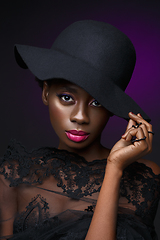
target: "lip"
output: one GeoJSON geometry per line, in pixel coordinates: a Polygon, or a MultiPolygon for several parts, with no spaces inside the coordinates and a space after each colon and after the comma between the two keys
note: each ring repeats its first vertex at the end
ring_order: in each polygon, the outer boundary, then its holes
{"type": "Polygon", "coordinates": [[[70,131],[65,131],[71,133],[72,135],[76,135],[81,136],[88,135],[90,134],[84,131],[83,131],[79,130],[81,131],[75,130],[68,130],[70,131]]]}
{"type": "Polygon", "coordinates": [[[65,131],[66,134],[68,138],[72,141],[76,142],[80,142],[84,141],[89,137],[89,133],[83,131],[71,130],[69,131],[65,131]]]}

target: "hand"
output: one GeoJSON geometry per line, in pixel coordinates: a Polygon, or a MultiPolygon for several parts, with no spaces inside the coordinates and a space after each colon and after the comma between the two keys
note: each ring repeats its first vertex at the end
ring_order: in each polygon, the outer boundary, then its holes
{"type": "Polygon", "coordinates": [[[152,146],[153,134],[148,132],[148,131],[152,131],[152,125],[145,121],[140,114],[136,115],[130,112],[129,115],[130,119],[129,121],[125,132],[121,139],[114,145],[108,157],[107,165],[110,164],[114,165],[115,168],[116,166],[119,170],[123,171],[123,169],[133,162],[141,158],[148,153],[152,152],[152,146]],[[135,138],[136,140],[140,139],[144,139],[145,140],[136,141],[132,143],[131,139],[135,138]],[[141,124],[136,128],[132,126],[137,126],[137,124],[141,124]]]}

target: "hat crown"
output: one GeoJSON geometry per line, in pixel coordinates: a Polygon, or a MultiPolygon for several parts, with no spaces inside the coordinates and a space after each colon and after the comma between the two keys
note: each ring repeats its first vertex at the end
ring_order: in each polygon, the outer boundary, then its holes
{"type": "Polygon", "coordinates": [[[63,31],[61,33],[57,38],[53,44],[51,48],[68,54],[74,58],[80,59],[96,69],[100,72],[103,78],[110,79],[116,83],[124,91],[130,80],[135,64],[136,59],[136,55],[134,47],[132,43],[128,37],[118,29],[111,25],[103,22],[99,22],[90,20],[86,20],[73,23],[63,31]]]}
{"type": "Polygon", "coordinates": [[[51,49],[40,48],[31,46],[21,45],[15,45],[15,56],[18,63],[22,68],[29,68],[32,73],[40,80],[46,80],[58,78],[59,79],[65,79],[81,87],[105,107],[109,111],[118,116],[128,119],[128,112],[131,111],[136,114],[140,112],[145,119],[149,120],[149,118],[143,111],[124,91],[130,80],[135,64],[136,57],[135,50],[132,43],[126,35],[112,25],[106,23],[89,20],[85,20],[83,21],[75,22],[65,29],[56,39],[51,49]]]}

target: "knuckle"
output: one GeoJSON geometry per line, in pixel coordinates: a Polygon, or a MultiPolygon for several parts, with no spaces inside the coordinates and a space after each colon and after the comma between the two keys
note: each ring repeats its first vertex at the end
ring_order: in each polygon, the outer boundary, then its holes
{"type": "Polygon", "coordinates": [[[147,128],[146,124],[142,123],[140,127],[142,130],[144,129],[148,129],[147,128]]]}
{"type": "Polygon", "coordinates": [[[142,133],[143,133],[143,126],[140,126],[137,130],[142,133]]]}
{"type": "Polygon", "coordinates": [[[145,121],[146,122],[141,122],[143,123],[139,126],[142,128],[144,128],[144,126],[147,130],[148,129],[152,131],[152,125],[149,123],[145,121]]]}
{"type": "Polygon", "coordinates": [[[140,126],[139,126],[138,130],[142,131],[143,130],[142,126],[143,128],[143,124],[140,126]]]}
{"type": "Polygon", "coordinates": [[[146,124],[149,129],[152,130],[152,125],[149,123],[146,124]]]}
{"type": "Polygon", "coordinates": [[[142,151],[148,151],[148,145],[146,141],[141,141],[141,147],[142,151]]]}
{"type": "Polygon", "coordinates": [[[149,128],[151,132],[152,130],[152,125],[150,123],[149,128]]]}
{"type": "Polygon", "coordinates": [[[151,148],[148,152],[148,153],[152,153],[152,149],[151,148]]]}
{"type": "Polygon", "coordinates": [[[152,151],[152,147],[150,147],[152,146],[148,147],[148,153],[151,153],[152,151]]]}

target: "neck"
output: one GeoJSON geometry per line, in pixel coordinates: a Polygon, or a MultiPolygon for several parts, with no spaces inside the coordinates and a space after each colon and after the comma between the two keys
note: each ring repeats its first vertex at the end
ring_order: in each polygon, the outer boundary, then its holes
{"type": "Polygon", "coordinates": [[[98,160],[107,158],[109,154],[110,150],[101,145],[99,141],[99,143],[95,142],[96,143],[93,143],[85,148],[73,148],[66,146],[65,146],[60,143],[58,149],[62,149],[66,150],[70,152],[73,152],[85,158],[85,160],[89,162],[97,159],[98,160]]]}
{"type": "Polygon", "coordinates": [[[109,153],[109,149],[108,149],[103,146],[101,144],[98,148],[94,148],[96,147],[89,149],[91,148],[83,149],[83,150],[81,149],[80,151],[76,151],[76,153],[85,158],[85,160],[89,162],[94,160],[98,160],[105,159],[108,157],[109,153]]]}

